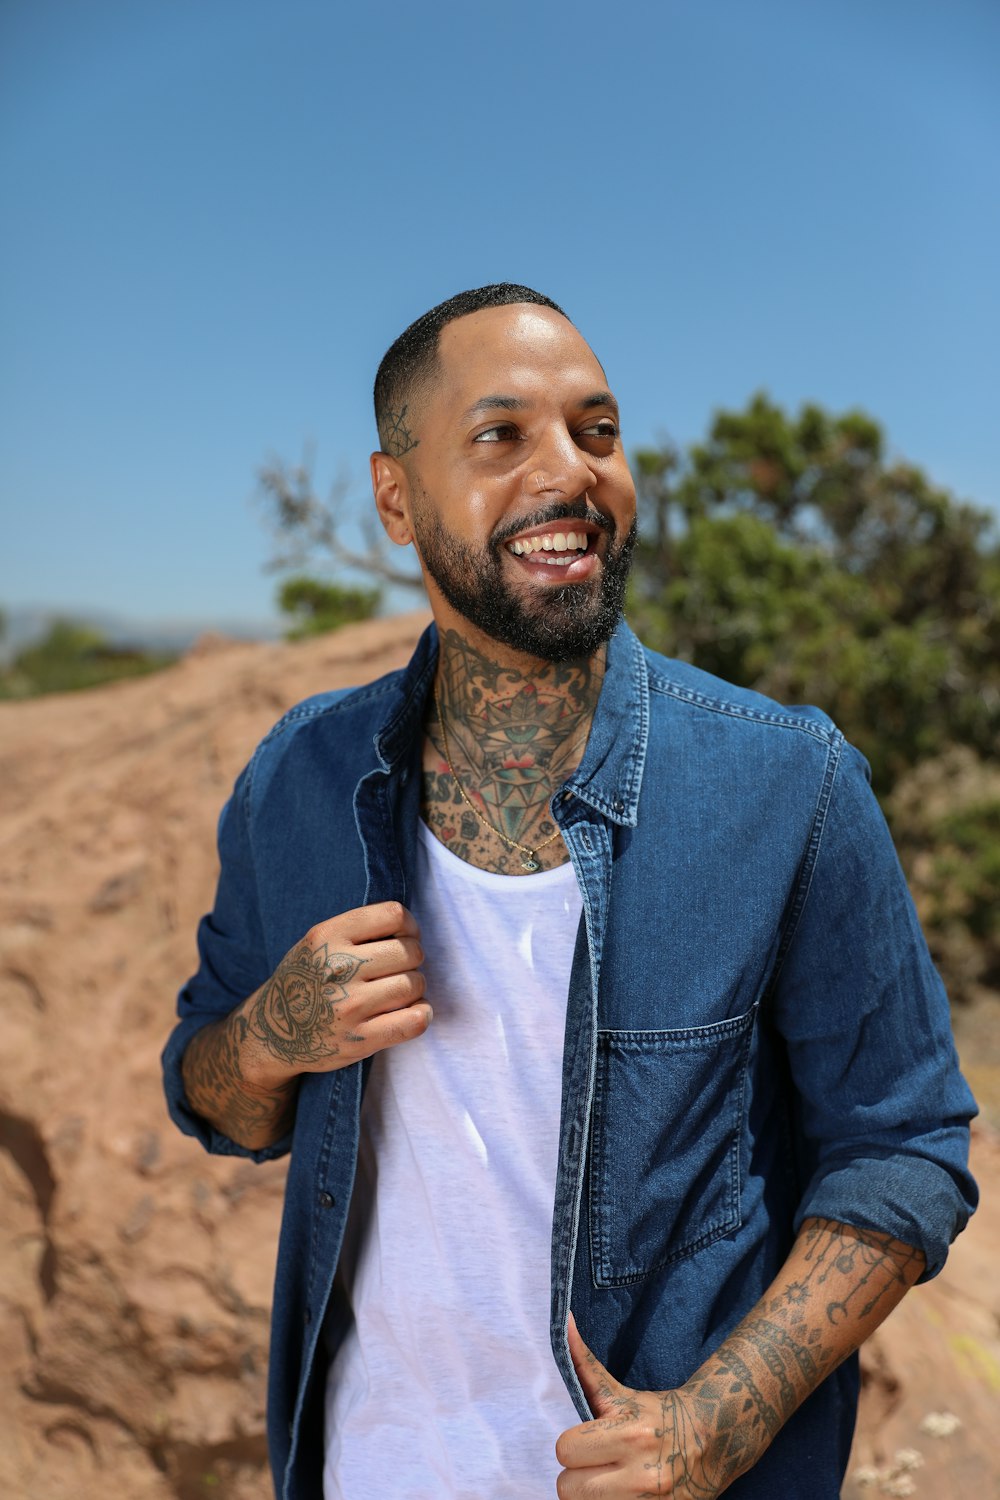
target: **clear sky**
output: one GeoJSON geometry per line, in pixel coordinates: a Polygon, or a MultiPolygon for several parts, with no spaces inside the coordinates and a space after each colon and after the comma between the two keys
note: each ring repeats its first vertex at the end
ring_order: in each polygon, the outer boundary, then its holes
{"type": "Polygon", "coordinates": [[[761,386],[787,404],[862,405],[886,425],[891,444],[965,499],[1000,506],[1000,4],[992,0],[665,0],[655,3],[354,3],[312,0],[3,0],[0,4],[0,604],[103,608],[145,618],[268,616],[276,580],[262,571],[270,540],[252,503],[257,467],[272,455],[296,462],[311,441],[321,490],[346,466],[367,504],[371,382],[383,350],[412,318],[456,290],[494,280],[526,281],[562,303],[594,346],[621,401],[629,448],[666,434],[683,443],[702,435],[714,407],[740,405],[761,386]]]}

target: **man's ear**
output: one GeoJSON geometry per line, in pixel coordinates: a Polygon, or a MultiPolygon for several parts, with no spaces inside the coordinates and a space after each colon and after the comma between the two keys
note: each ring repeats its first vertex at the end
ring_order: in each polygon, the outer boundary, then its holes
{"type": "Polygon", "coordinates": [[[383,452],[377,451],[371,454],[370,463],[373,491],[377,511],[384,528],[390,540],[398,545],[405,546],[413,541],[413,531],[410,516],[410,498],[408,477],[401,463],[383,452]]]}

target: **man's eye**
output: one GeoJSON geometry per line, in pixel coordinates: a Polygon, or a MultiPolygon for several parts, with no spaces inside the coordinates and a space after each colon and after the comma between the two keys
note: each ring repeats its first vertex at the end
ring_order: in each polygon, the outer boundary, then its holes
{"type": "Polygon", "coordinates": [[[510,423],[496,425],[477,434],[472,441],[479,442],[501,442],[517,438],[519,434],[516,428],[510,423]]]}
{"type": "Polygon", "coordinates": [[[585,429],[583,435],[587,436],[610,439],[616,439],[619,435],[619,428],[615,422],[610,419],[603,420],[585,429]]]}

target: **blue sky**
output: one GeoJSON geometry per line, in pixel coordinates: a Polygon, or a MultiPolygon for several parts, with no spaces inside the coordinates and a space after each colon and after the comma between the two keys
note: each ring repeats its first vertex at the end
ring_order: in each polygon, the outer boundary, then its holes
{"type": "Polygon", "coordinates": [[[0,525],[0,604],[109,609],[144,618],[267,617],[276,581],[262,570],[271,544],[252,501],[257,468],[272,455],[296,462],[312,442],[320,490],[347,468],[358,507],[366,504],[371,382],[382,351],[412,318],[456,290],[498,279],[525,281],[560,301],[594,345],[622,402],[627,445],[700,437],[715,407],[740,405],[761,386],[783,402],[865,407],[885,424],[891,444],[965,499],[1000,507],[1000,5],[991,0],[681,0],[643,3],[352,5],[292,0],[2,0],[0,17],[0,525]]]}

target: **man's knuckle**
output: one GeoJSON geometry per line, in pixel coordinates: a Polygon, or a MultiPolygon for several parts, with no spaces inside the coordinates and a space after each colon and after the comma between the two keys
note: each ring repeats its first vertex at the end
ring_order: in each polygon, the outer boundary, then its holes
{"type": "Polygon", "coordinates": [[[410,1003],[422,993],[416,982],[415,976],[410,970],[392,976],[387,982],[387,996],[390,1004],[402,1007],[410,1003]]]}

